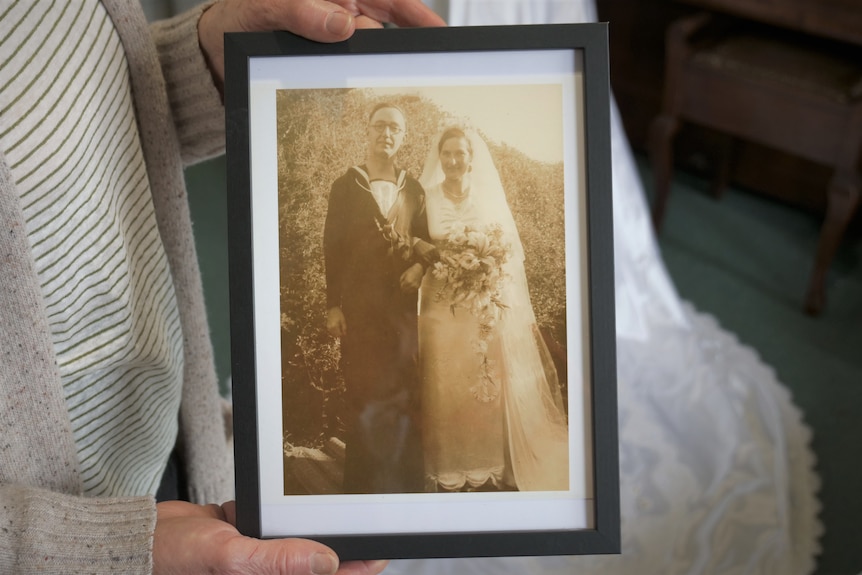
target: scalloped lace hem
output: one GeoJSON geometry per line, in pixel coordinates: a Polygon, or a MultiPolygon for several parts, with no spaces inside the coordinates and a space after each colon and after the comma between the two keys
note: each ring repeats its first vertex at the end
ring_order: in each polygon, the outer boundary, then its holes
{"type": "Polygon", "coordinates": [[[492,468],[431,474],[426,475],[426,482],[431,491],[473,491],[485,487],[500,489],[505,486],[503,479],[503,466],[492,468]]]}

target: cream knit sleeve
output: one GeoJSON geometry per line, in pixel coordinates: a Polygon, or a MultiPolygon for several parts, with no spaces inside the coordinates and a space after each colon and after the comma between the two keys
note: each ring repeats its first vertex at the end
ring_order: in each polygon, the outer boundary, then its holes
{"type": "Polygon", "coordinates": [[[51,573],[80,574],[88,573],[147,574],[152,573],[152,535],[154,531],[156,515],[152,497],[116,499],[78,497],[32,488],[0,484],[0,573],[20,574],[51,573]]]}
{"type": "Polygon", "coordinates": [[[169,99],[180,144],[184,163],[188,165],[222,154],[225,143],[224,134],[225,130],[224,111],[220,94],[213,81],[198,41],[197,26],[201,14],[212,2],[196,7],[173,18],[152,23],[150,30],[157,49],[166,84],[169,99]]]}

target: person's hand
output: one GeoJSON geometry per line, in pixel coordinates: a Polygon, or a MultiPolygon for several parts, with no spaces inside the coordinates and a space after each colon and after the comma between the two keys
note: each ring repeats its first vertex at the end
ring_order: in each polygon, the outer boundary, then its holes
{"type": "Polygon", "coordinates": [[[422,239],[417,239],[413,247],[414,252],[422,259],[426,266],[434,263],[440,260],[439,251],[435,245],[422,239]]]}
{"type": "Polygon", "coordinates": [[[421,286],[422,279],[424,275],[424,268],[420,263],[415,263],[403,273],[400,278],[400,284],[401,290],[405,293],[409,293],[417,291],[421,286]]]}
{"type": "Polygon", "coordinates": [[[379,28],[387,21],[402,27],[429,26],[442,26],[446,23],[420,0],[225,0],[211,6],[202,14],[198,26],[199,41],[218,86],[222,87],[224,79],[224,57],[223,34],[227,32],[245,32],[286,30],[315,41],[324,42],[342,41],[350,37],[357,28],[379,28]]]}
{"type": "Polygon", "coordinates": [[[345,336],[347,331],[347,324],[343,313],[340,307],[332,307],[327,311],[326,326],[328,332],[335,337],[339,338],[345,336]]]}
{"type": "Polygon", "coordinates": [[[232,501],[221,506],[213,505],[202,506],[180,501],[170,501],[157,504],[157,519],[153,544],[153,573],[157,575],[192,575],[200,573],[242,575],[276,574],[284,575],[377,575],[387,566],[387,561],[361,561],[347,562],[341,565],[335,553],[323,544],[302,539],[259,540],[243,536],[235,528],[235,506],[232,501]]]}

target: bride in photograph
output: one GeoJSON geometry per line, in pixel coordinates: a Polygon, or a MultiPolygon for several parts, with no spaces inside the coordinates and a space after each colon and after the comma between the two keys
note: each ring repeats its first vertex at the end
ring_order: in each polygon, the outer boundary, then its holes
{"type": "Polygon", "coordinates": [[[440,252],[440,260],[424,277],[420,298],[419,333],[423,396],[423,428],[429,491],[514,490],[569,490],[568,426],[557,374],[536,323],[524,270],[522,245],[500,179],[485,142],[475,134],[458,126],[445,129],[429,153],[420,181],[425,189],[430,236],[440,252]]]}

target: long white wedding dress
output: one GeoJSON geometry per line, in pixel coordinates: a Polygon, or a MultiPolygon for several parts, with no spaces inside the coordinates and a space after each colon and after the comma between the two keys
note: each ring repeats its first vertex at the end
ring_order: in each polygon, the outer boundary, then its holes
{"type": "MultiPolygon", "coordinates": [[[[821,528],[818,518],[817,483],[809,443],[810,433],[785,387],[778,382],[772,369],[709,316],[696,311],[678,297],[658,253],[634,161],[616,110],[612,110],[612,135],[617,324],[622,552],[620,556],[409,560],[393,562],[387,572],[394,575],[492,574],[497,575],[643,575],[807,574],[813,572],[821,528]]],[[[447,5],[450,25],[594,21],[596,7],[588,0],[439,0],[447,5]]]]}
{"type": "Polygon", "coordinates": [[[499,232],[499,253],[509,253],[502,266],[490,266],[482,282],[495,287],[495,295],[504,307],[499,308],[475,291],[467,301],[475,305],[452,305],[453,293],[445,292],[447,274],[426,273],[420,292],[419,338],[422,385],[423,437],[426,473],[430,486],[447,490],[514,487],[521,491],[567,491],[573,483],[583,492],[582,481],[570,482],[568,427],[557,373],[538,328],[528,288],[520,236],[493,160],[482,138],[469,130],[449,138],[470,140],[471,157],[462,195],[455,200],[445,194],[441,183],[445,178],[436,146],[432,146],[420,180],[425,190],[430,238],[441,248],[442,260],[458,261],[464,254],[463,247],[477,253],[473,262],[492,255],[494,242],[484,232],[492,226],[499,232]],[[447,241],[460,235],[462,240],[454,251],[447,247],[447,241]]]}

